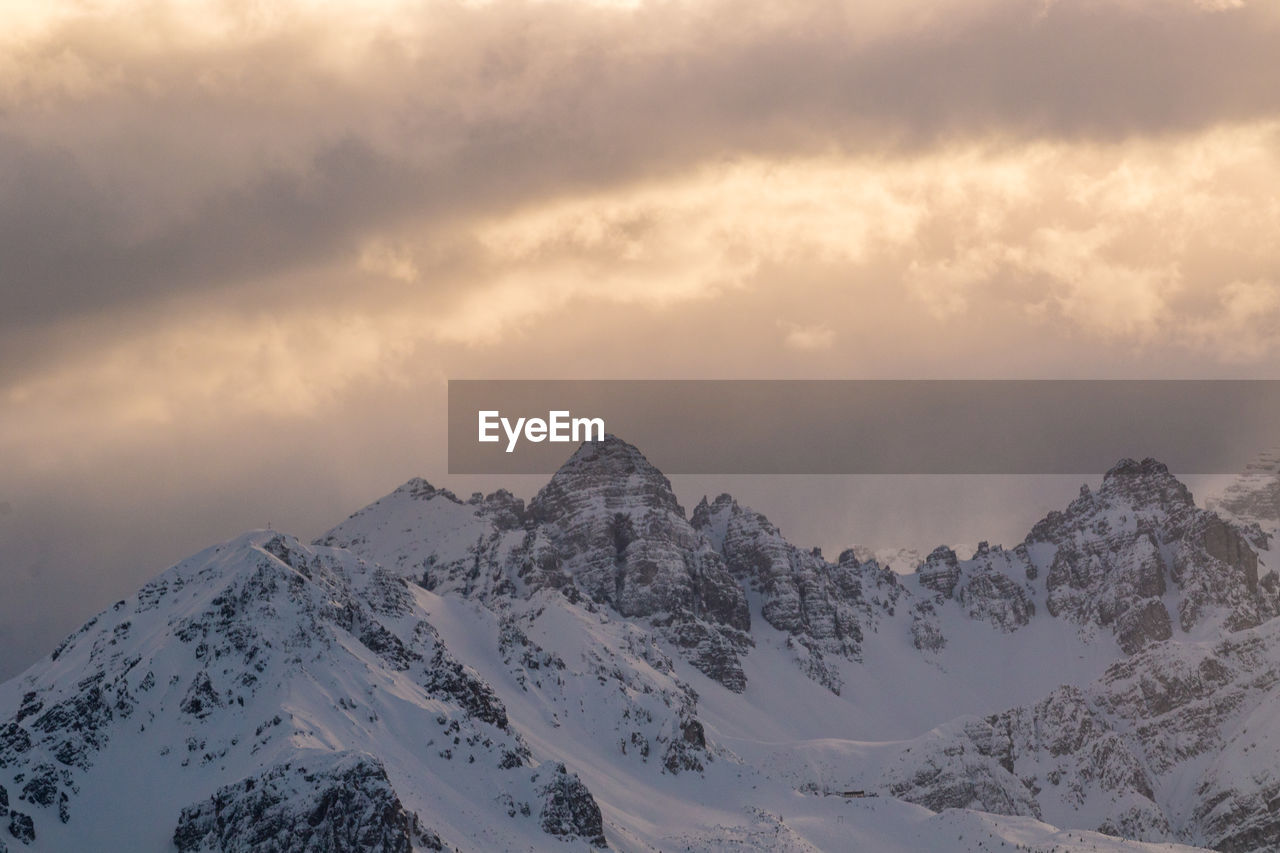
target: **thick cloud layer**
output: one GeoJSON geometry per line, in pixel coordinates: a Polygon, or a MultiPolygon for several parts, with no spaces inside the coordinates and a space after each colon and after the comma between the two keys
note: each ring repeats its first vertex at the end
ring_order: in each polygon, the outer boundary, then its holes
{"type": "Polygon", "coordinates": [[[1135,136],[1166,136],[1273,117],[1280,105],[1277,14],[1271,4],[1251,3],[1212,11],[1192,3],[1097,1],[1038,4],[1018,0],[899,12],[879,21],[860,4],[797,2],[778,14],[765,3],[645,4],[627,11],[570,3],[423,4],[362,26],[346,27],[357,9],[334,8],[263,22],[234,15],[235,5],[204,26],[183,22],[181,11],[145,6],[99,17],[72,17],[11,40],[8,63],[0,69],[0,245],[6,328],[148,301],[175,290],[200,290],[331,261],[369,232],[410,220],[456,222],[561,195],[671,176],[728,155],[782,159],[824,152],[893,154],[950,147],[960,140],[1110,142],[1135,136]]]}
{"type": "MultiPolygon", "coordinates": [[[[9,4],[0,43],[0,547],[0,651],[2,676],[173,558],[268,519],[311,534],[416,473],[464,490],[445,474],[442,412],[446,377],[1275,376],[1280,334],[1280,88],[1280,13],[1273,2],[951,0],[947,2],[589,2],[125,3],[9,4]]],[[[971,524],[975,540],[1012,526],[1000,498],[960,520],[924,486],[911,500],[946,532],[971,524]]],[[[771,514],[829,519],[819,492],[788,482],[771,514]]],[[[883,546],[927,528],[866,506],[883,546]]]]}

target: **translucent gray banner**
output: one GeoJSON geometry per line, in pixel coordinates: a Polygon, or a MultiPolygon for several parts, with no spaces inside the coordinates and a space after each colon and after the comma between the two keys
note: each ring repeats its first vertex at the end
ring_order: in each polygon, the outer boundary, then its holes
{"type": "Polygon", "coordinates": [[[1155,457],[1183,475],[1238,472],[1257,452],[1280,442],[1280,380],[450,380],[448,389],[450,474],[552,474],[583,440],[605,431],[635,445],[666,474],[1095,474],[1108,470],[1120,457],[1155,457]]]}

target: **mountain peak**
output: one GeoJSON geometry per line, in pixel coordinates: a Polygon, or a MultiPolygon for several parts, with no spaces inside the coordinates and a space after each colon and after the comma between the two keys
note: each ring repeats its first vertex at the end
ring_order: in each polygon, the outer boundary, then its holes
{"type": "Polygon", "coordinates": [[[1188,838],[1247,853],[1276,850],[1279,749],[1273,743],[1280,583],[1234,527],[1188,503],[1188,491],[1159,461],[1125,459],[1012,550],[982,542],[890,557],[918,572],[897,576],[871,549],[848,549],[835,564],[789,542],[765,516],[725,495],[704,498],[687,520],[664,477],[635,447],[614,436],[579,447],[527,510],[510,491],[466,499],[415,478],[309,546],[278,530],[256,530],[183,561],[94,619],[28,674],[0,687],[0,811],[10,836],[37,849],[303,850],[560,849],[564,844],[682,849],[840,846],[828,794],[879,797],[834,810],[875,808],[868,848],[985,849],[1080,836],[1079,849],[1156,849],[1083,832],[1090,828],[1161,840],[1188,838]],[[633,808],[693,792],[709,793],[708,809],[676,809],[668,822],[633,808]],[[168,824],[118,820],[143,810],[168,824]]]}
{"type": "Polygon", "coordinates": [[[1148,457],[1139,462],[1129,458],[1123,458],[1104,475],[1103,482],[1097,494],[1100,499],[1121,498],[1135,507],[1145,507],[1158,506],[1167,511],[1182,509],[1194,506],[1194,500],[1189,488],[1169,472],[1167,465],[1153,458],[1148,457]]]}
{"type": "Polygon", "coordinates": [[[538,520],[550,520],[571,507],[580,509],[592,501],[601,502],[612,511],[630,512],[641,507],[666,510],[685,517],[668,480],[636,447],[612,434],[607,434],[602,441],[585,441],[557,471],[530,503],[530,510],[538,520]]]}
{"type": "Polygon", "coordinates": [[[437,496],[443,496],[456,503],[461,503],[460,499],[450,490],[437,488],[424,478],[414,477],[396,489],[393,494],[403,494],[417,500],[429,500],[437,496]]]}
{"type": "Polygon", "coordinates": [[[741,510],[736,500],[728,493],[722,493],[711,502],[705,495],[695,508],[690,518],[692,526],[710,537],[713,547],[720,549],[722,545],[725,531],[725,526],[729,518],[740,514],[741,510]]]}
{"type": "Polygon", "coordinates": [[[589,465],[619,467],[629,467],[639,470],[648,469],[658,471],[637,447],[613,434],[606,434],[603,439],[584,441],[568,460],[563,465],[560,470],[575,466],[589,465]]]}
{"type": "Polygon", "coordinates": [[[1140,462],[1125,456],[1109,469],[1104,476],[1104,483],[1112,479],[1139,477],[1153,477],[1170,476],[1167,465],[1151,457],[1146,457],[1140,462]]]}

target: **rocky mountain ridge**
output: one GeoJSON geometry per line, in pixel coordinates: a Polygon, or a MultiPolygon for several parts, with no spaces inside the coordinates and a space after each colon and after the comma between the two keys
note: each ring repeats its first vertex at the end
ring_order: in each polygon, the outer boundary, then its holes
{"type": "Polygon", "coordinates": [[[504,491],[466,501],[415,480],[384,500],[393,505],[381,513],[362,511],[320,539],[419,578],[426,587],[486,597],[552,587],[659,625],[698,668],[739,693],[744,686],[739,658],[751,646],[749,596],[758,596],[761,619],[794,637],[801,666],[838,693],[840,680],[825,658],[833,655],[857,661],[865,630],[877,630],[883,616],[903,602],[920,647],[945,644],[929,614],[941,603],[957,604],[969,617],[1008,633],[1026,625],[1037,613],[1111,631],[1126,654],[1171,636],[1174,625],[1189,633],[1205,618],[1222,619],[1233,630],[1258,624],[1280,608],[1280,590],[1273,572],[1259,579],[1255,547],[1240,530],[1193,504],[1188,489],[1155,460],[1123,460],[1106,474],[1096,494],[1085,487],[1075,502],[1035,524],[1024,542],[1009,550],[983,542],[968,560],[945,547],[934,550],[908,579],[847,549],[834,564],[787,541],[767,518],[724,495],[700,503],[687,521],[667,480],[632,446],[613,437],[583,446],[526,508],[504,491]],[[448,535],[387,536],[392,522],[374,522],[385,516],[408,531],[448,526],[448,535]],[[406,499],[429,504],[409,509],[406,499]]]}
{"type": "Polygon", "coordinates": [[[852,548],[833,561],[789,542],[767,518],[724,494],[685,513],[665,477],[637,449],[614,437],[582,447],[528,504],[504,491],[464,499],[414,479],[308,545],[270,530],[248,534],[183,561],[70,636],[48,659],[0,688],[0,838],[31,849],[77,849],[87,836],[135,850],[420,850],[603,844],[623,849],[718,849],[736,839],[788,849],[829,849],[847,836],[846,814],[875,849],[989,849],[1000,844],[1110,850],[1106,835],[1244,851],[1272,849],[1280,837],[1277,800],[1280,724],[1267,711],[1280,665],[1275,639],[1280,584],[1266,565],[1266,536],[1196,506],[1186,488],[1154,460],[1124,460],[1062,511],[1049,514],[1011,549],[983,543],[966,559],[944,546],[905,576],[852,548]],[[170,816],[155,826],[123,826],[114,816],[133,808],[170,816]],[[880,794],[867,803],[814,795],[848,788],[880,794]],[[969,840],[936,847],[958,825],[969,840]],[[798,829],[780,817],[805,815],[798,829]]]}

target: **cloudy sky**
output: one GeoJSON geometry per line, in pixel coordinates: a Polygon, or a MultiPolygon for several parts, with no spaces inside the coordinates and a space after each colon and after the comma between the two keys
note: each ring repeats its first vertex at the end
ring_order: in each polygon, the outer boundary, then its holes
{"type": "MultiPolygon", "coordinates": [[[[268,522],[309,538],[416,473],[463,492],[497,483],[446,475],[443,410],[446,378],[1280,377],[1280,6],[1271,0],[712,0],[423,2],[0,0],[0,589],[0,678],[45,654],[61,635],[174,560],[198,548],[268,522]]],[[[1001,536],[1026,527],[999,507],[1034,511],[1017,483],[803,482],[744,483],[752,501],[802,542],[916,541],[925,515],[938,542],[964,538],[981,513],[1001,536]]],[[[677,482],[684,499],[718,483],[677,482]]]]}

